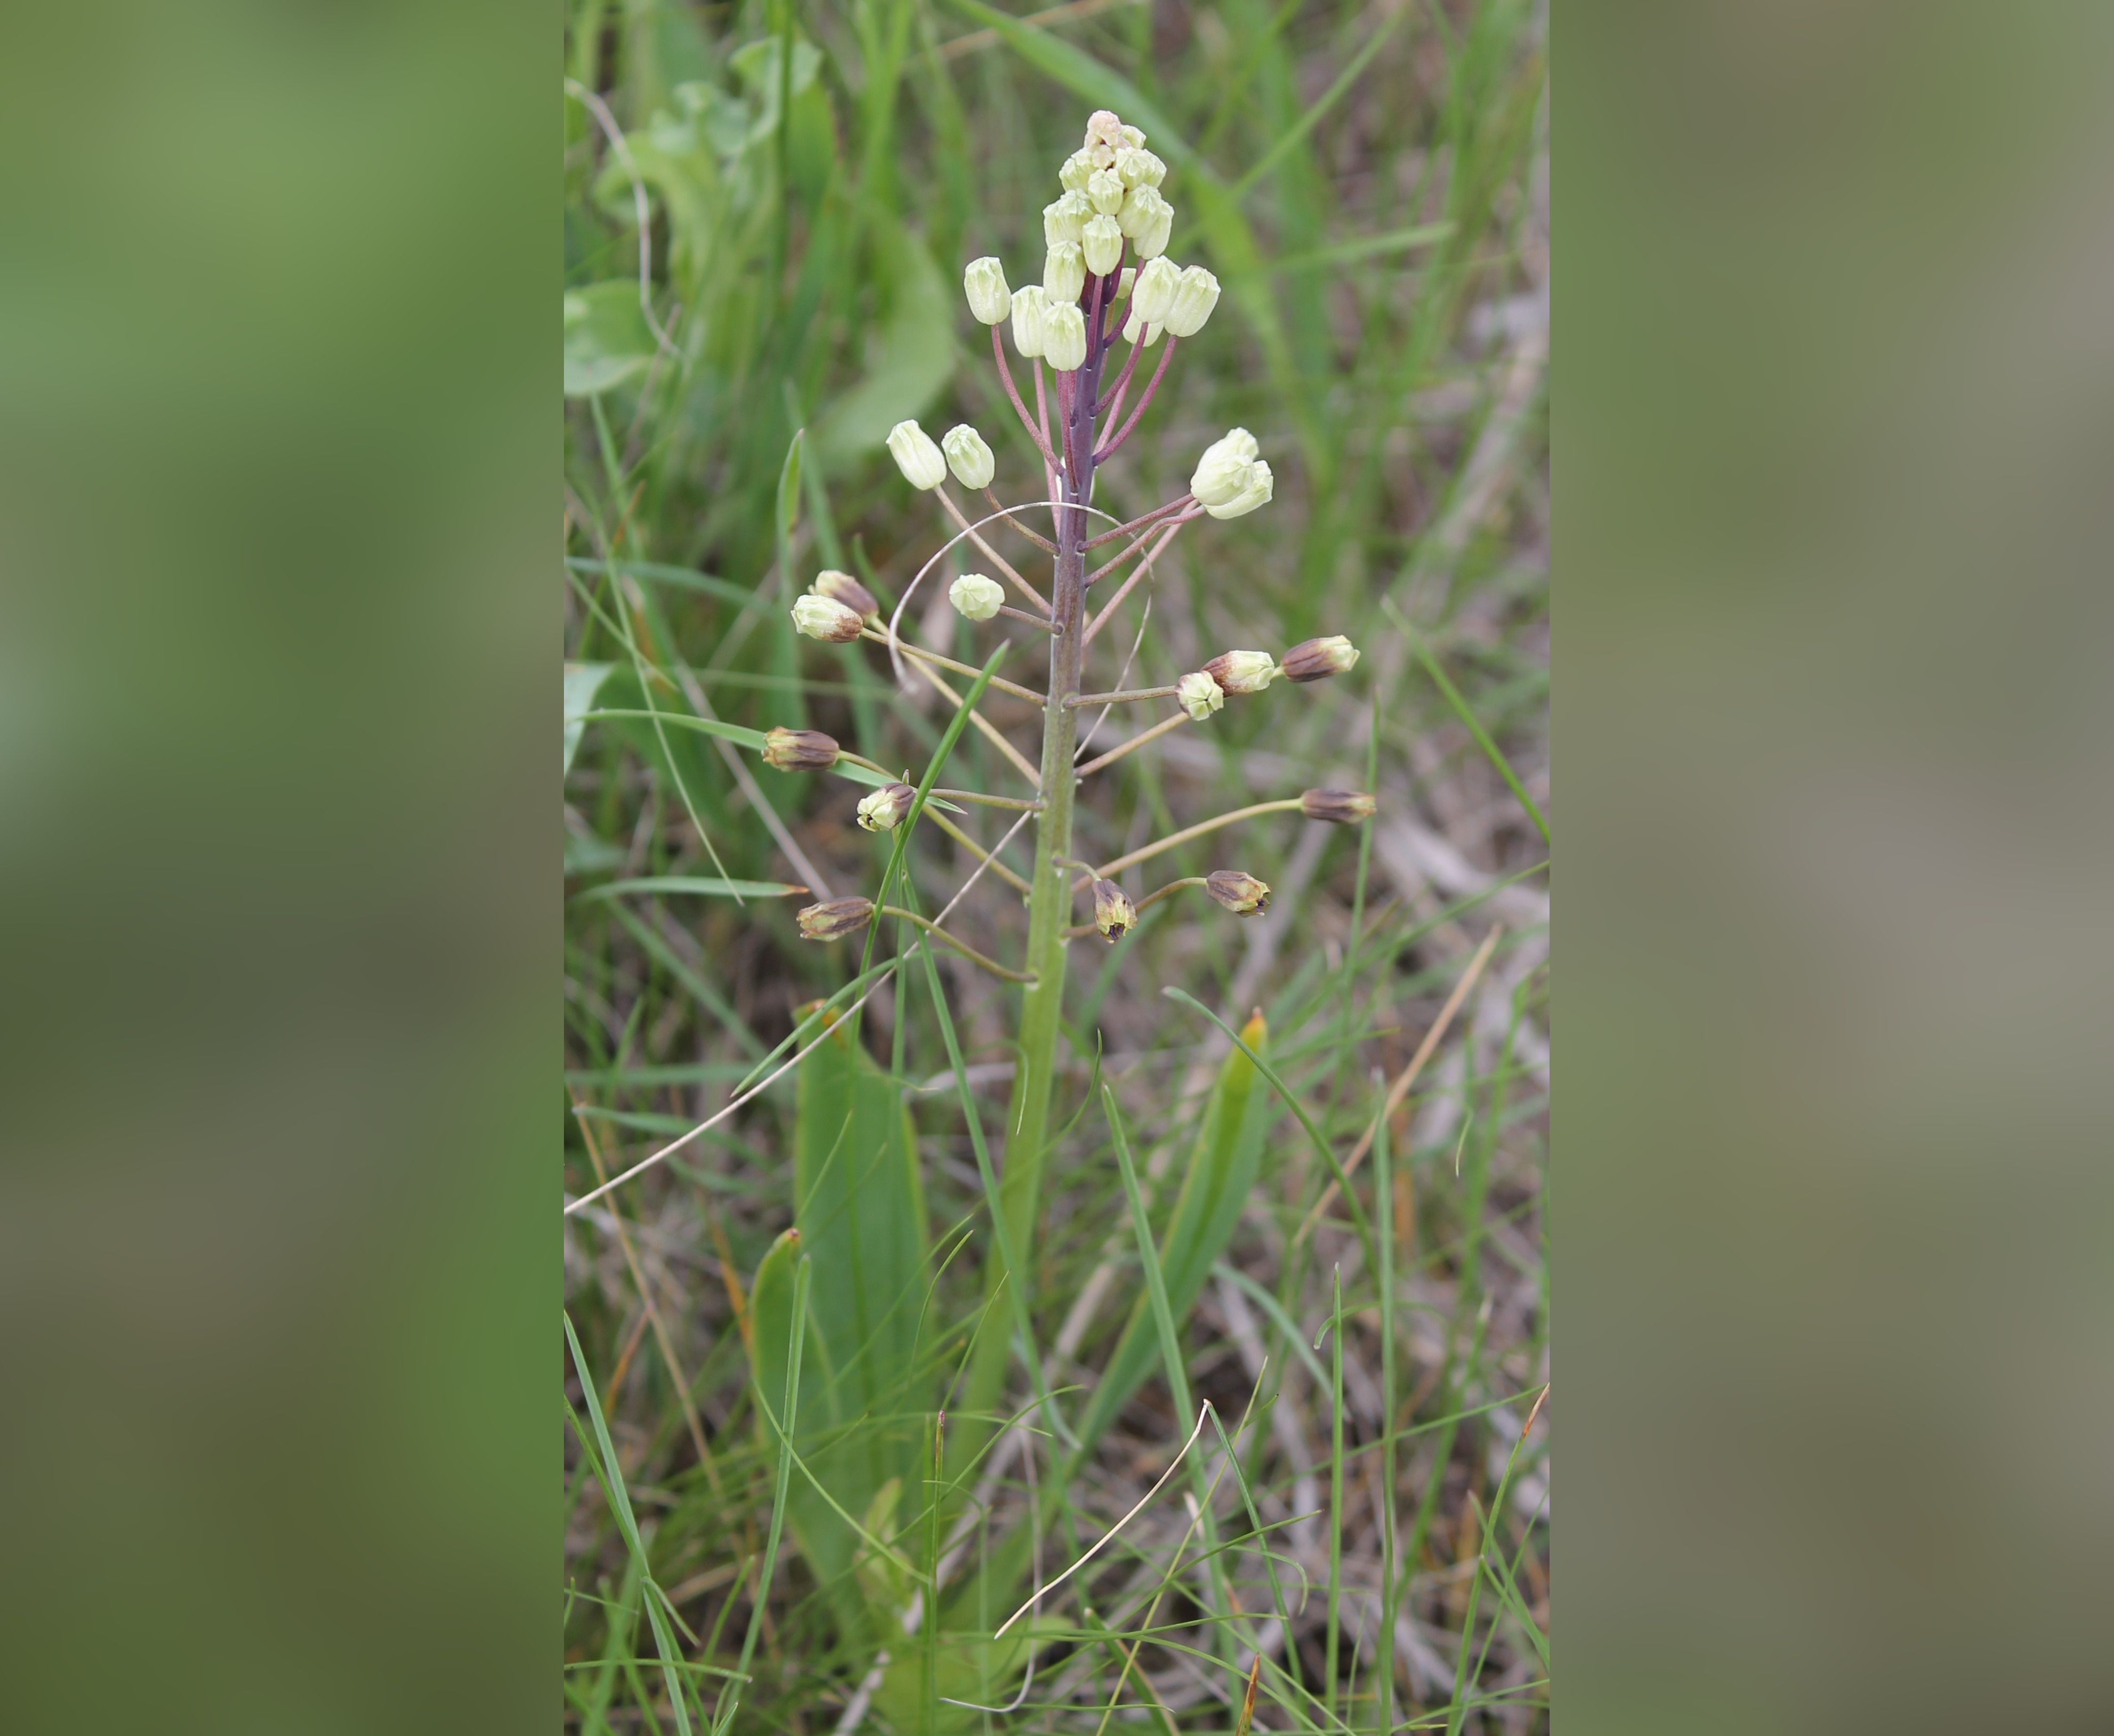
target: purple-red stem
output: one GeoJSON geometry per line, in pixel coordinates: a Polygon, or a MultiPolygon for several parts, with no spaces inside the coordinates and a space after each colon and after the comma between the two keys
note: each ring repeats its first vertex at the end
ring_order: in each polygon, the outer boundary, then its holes
{"type": "Polygon", "coordinates": [[[990,327],[996,364],[1006,392],[1025,429],[1043,454],[1046,464],[1050,457],[1046,430],[1038,434],[1036,426],[1029,420],[1024,404],[1013,378],[1004,352],[1000,325],[990,327]]]}

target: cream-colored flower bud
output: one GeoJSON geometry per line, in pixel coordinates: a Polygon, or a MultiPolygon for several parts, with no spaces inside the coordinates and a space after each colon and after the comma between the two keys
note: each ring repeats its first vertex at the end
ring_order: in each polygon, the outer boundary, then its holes
{"type": "Polygon", "coordinates": [[[1242,871],[1223,869],[1212,872],[1205,880],[1207,895],[1225,909],[1239,916],[1246,917],[1266,912],[1270,890],[1267,883],[1242,871]]]}
{"type": "Polygon", "coordinates": [[[1116,172],[1128,186],[1145,186],[1157,188],[1164,183],[1168,165],[1158,156],[1140,145],[1119,150],[1116,172]]]}
{"type": "Polygon", "coordinates": [[[1017,351],[1024,359],[1041,357],[1045,352],[1047,298],[1041,285],[1028,285],[1014,291],[1011,310],[1013,334],[1017,351]]]}
{"type": "Polygon", "coordinates": [[[1372,817],[1377,805],[1370,794],[1327,789],[1311,789],[1303,791],[1300,799],[1302,813],[1309,819],[1340,824],[1355,823],[1372,817]]]}
{"type": "Polygon", "coordinates": [[[1237,498],[1248,484],[1250,470],[1259,451],[1255,437],[1244,428],[1237,427],[1206,449],[1191,480],[1191,491],[1207,509],[1224,505],[1237,498]]]}
{"type": "Polygon", "coordinates": [[[1133,245],[1140,258],[1147,260],[1164,255],[1169,243],[1174,213],[1172,206],[1163,200],[1149,222],[1133,239],[1133,245]]]}
{"type": "Polygon", "coordinates": [[[1257,459],[1250,468],[1247,483],[1236,498],[1222,505],[1206,507],[1208,515],[1217,520],[1229,520],[1247,515],[1273,499],[1274,481],[1270,468],[1266,462],[1257,459]]]}
{"type": "Polygon", "coordinates": [[[965,488],[977,491],[989,486],[995,471],[994,455],[977,430],[965,423],[949,430],[940,442],[948,466],[958,481],[965,488]]]}
{"type": "Polygon", "coordinates": [[[974,318],[988,326],[995,326],[1005,320],[1010,311],[1010,295],[1001,262],[995,256],[987,256],[972,261],[964,271],[964,290],[974,318]]]}
{"type": "Polygon", "coordinates": [[[1124,236],[1115,218],[1102,213],[1090,219],[1083,227],[1081,246],[1086,268],[1097,277],[1105,276],[1118,266],[1124,251],[1124,236]]]}
{"type": "Polygon", "coordinates": [[[894,830],[907,815],[916,798],[916,789],[906,783],[894,782],[872,791],[858,803],[856,819],[860,827],[870,831],[894,830]]]}
{"type": "Polygon", "coordinates": [[[1281,666],[1283,673],[1294,682],[1310,683],[1348,671],[1356,666],[1361,653],[1346,637],[1340,634],[1306,640],[1286,654],[1281,666]]]}
{"type": "Polygon", "coordinates": [[[1146,325],[1134,309],[1128,317],[1122,334],[1125,341],[1133,345],[1138,345],[1142,339],[1142,346],[1149,349],[1157,342],[1165,328],[1158,323],[1146,325]]]}
{"type": "Polygon", "coordinates": [[[1132,125],[1120,124],[1117,130],[1117,140],[1119,149],[1127,146],[1134,149],[1142,149],[1147,135],[1140,129],[1132,125]]]}
{"type": "Polygon", "coordinates": [[[1087,144],[1105,144],[1112,147],[1124,141],[1121,139],[1122,124],[1118,116],[1112,111],[1104,108],[1092,112],[1087,126],[1085,137],[1087,144]]]}
{"type": "Polygon", "coordinates": [[[1082,292],[1087,269],[1079,244],[1063,240],[1049,247],[1046,254],[1043,286],[1047,302],[1054,306],[1075,304],[1082,292]]]}
{"type": "Polygon", "coordinates": [[[1128,192],[1119,178],[1110,170],[1098,168],[1090,178],[1086,190],[1087,195],[1096,212],[1113,216],[1120,209],[1128,192]]]}
{"type": "Polygon", "coordinates": [[[1181,277],[1181,268],[1163,256],[1150,259],[1139,268],[1131,307],[1151,325],[1163,323],[1181,277]]]}
{"type": "Polygon", "coordinates": [[[1067,192],[1083,192],[1095,167],[1091,146],[1087,144],[1072,154],[1059,168],[1060,186],[1067,192]]]}
{"type": "Polygon", "coordinates": [[[1133,291],[1137,270],[1133,267],[1124,267],[1119,275],[1116,298],[1120,301],[1129,297],[1133,291]]]}
{"type": "Polygon", "coordinates": [[[929,490],[940,487],[945,479],[946,469],[940,450],[913,419],[897,423],[887,437],[887,446],[906,479],[917,489],[929,490]]]}
{"type": "Polygon", "coordinates": [[[1083,222],[1094,213],[1084,192],[1068,191],[1042,210],[1046,246],[1063,240],[1078,243],[1083,222]]]}
{"type": "Polygon", "coordinates": [[[1224,697],[1224,692],[1210,674],[1197,671],[1183,675],[1177,683],[1177,699],[1193,721],[1203,721],[1223,707],[1224,697]]]}
{"type": "Polygon", "coordinates": [[[816,904],[804,908],[797,913],[796,920],[801,937],[815,941],[833,941],[863,929],[871,919],[875,908],[870,900],[854,896],[816,904]]]}
{"type": "Polygon", "coordinates": [[[1119,884],[1108,879],[1096,879],[1092,889],[1096,928],[1111,945],[1137,924],[1137,913],[1133,903],[1119,884]]]}
{"type": "Polygon", "coordinates": [[[841,603],[864,619],[877,618],[878,605],[872,593],[852,575],[835,569],[820,570],[809,589],[812,593],[841,603]]]}
{"type": "Polygon", "coordinates": [[[1046,318],[1044,353],[1050,365],[1060,373],[1074,371],[1082,366],[1086,357],[1087,340],[1084,318],[1076,305],[1050,309],[1046,318]]]}
{"type": "Polygon", "coordinates": [[[1192,266],[1183,271],[1165,322],[1170,333],[1178,338],[1191,337],[1203,328],[1216,304],[1221,291],[1215,275],[1201,267],[1192,266]]]}
{"type": "Polygon", "coordinates": [[[1163,211],[1171,218],[1172,208],[1157,190],[1146,186],[1132,189],[1118,214],[1118,223],[1126,237],[1135,238],[1146,232],[1157,223],[1163,211]]]}
{"type": "Polygon", "coordinates": [[[1089,154],[1095,170],[1112,172],[1115,158],[1115,147],[1104,143],[1096,143],[1090,149],[1089,154]]]}
{"type": "Polygon", "coordinates": [[[949,588],[949,599],[956,611],[971,621],[986,621],[995,616],[1004,600],[1004,592],[997,582],[982,574],[970,573],[956,577],[949,588]]]}
{"type": "Polygon", "coordinates": [[[1248,694],[1263,691],[1280,671],[1274,660],[1265,652],[1236,650],[1215,656],[1201,666],[1228,694],[1248,694]]]}
{"type": "Polygon", "coordinates": [[[823,732],[808,730],[792,730],[776,726],[766,732],[762,756],[766,764],[784,772],[828,770],[835,764],[841,751],[836,740],[823,732]]]}
{"type": "Polygon", "coordinates": [[[862,618],[846,606],[827,598],[806,593],[796,599],[790,613],[797,630],[803,635],[830,643],[847,643],[858,638],[862,629],[862,618]]]}

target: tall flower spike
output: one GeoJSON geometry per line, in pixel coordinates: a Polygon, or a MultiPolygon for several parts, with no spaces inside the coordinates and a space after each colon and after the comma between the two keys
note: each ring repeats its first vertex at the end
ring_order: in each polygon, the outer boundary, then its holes
{"type": "Polygon", "coordinates": [[[1370,794],[1327,789],[1311,789],[1302,792],[1300,800],[1302,813],[1309,819],[1340,824],[1354,824],[1373,816],[1376,804],[1370,794]]]}
{"type": "Polygon", "coordinates": [[[1219,297],[1219,286],[1215,276],[1201,267],[1192,266],[1183,271],[1174,295],[1165,322],[1170,333],[1179,339],[1193,336],[1207,321],[1219,297]]]}
{"type": "Polygon", "coordinates": [[[872,917],[874,907],[871,900],[856,895],[806,906],[797,913],[796,920],[802,938],[815,941],[833,941],[863,929],[872,917]]]}
{"type": "Polygon", "coordinates": [[[1282,672],[1294,682],[1310,683],[1348,671],[1356,666],[1361,654],[1346,637],[1341,634],[1307,639],[1287,653],[1282,663],[1282,672]]]}
{"type": "Polygon", "coordinates": [[[1042,210],[1046,245],[1054,245],[1058,240],[1080,241],[1082,226],[1094,212],[1084,192],[1068,190],[1042,210]]]}
{"type": "Polygon", "coordinates": [[[1224,692],[1210,676],[1201,671],[1183,675],[1177,683],[1177,699],[1193,721],[1202,722],[1223,707],[1224,697],[1224,692]]]}
{"type": "Polygon", "coordinates": [[[1096,879],[1092,885],[1096,928],[1112,944],[1135,925],[1137,915],[1133,903],[1120,886],[1110,879],[1096,879]]]}
{"type": "Polygon", "coordinates": [[[828,770],[835,764],[841,749],[835,739],[821,731],[789,729],[777,726],[766,732],[762,756],[766,764],[785,772],[828,770]]]}
{"type": "Polygon", "coordinates": [[[1206,879],[1206,892],[1219,905],[1238,916],[1246,917],[1266,912],[1270,890],[1267,883],[1240,870],[1223,869],[1212,872],[1206,879]]]}
{"type": "Polygon", "coordinates": [[[906,479],[916,488],[926,492],[940,487],[946,479],[946,466],[940,449],[913,419],[898,423],[887,436],[887,446],[906,479]]]}
{"type": "Polygon", "coordinates": [[[1058,306],[1077,303],[1086,282],[1087,265],[1079,244],[1070,240],[1059,240],[1050,245],[1046,251],[1043,286],[1047,304],[1058,306]]]}
{"type": "Polygon", "coordinates": [[[1163,323],[1181,276],[1181,268],[1163,256],[1149,259],[1138,270],[1131,303],[1133,312],[1142,316],[1147,324],[1163,323]]]}
{"type": "Polygon", "coordinates": [[[972,261],[964,271],[964,289],[972,314],[980,323],[994,327],[1005,320],[1010,311],[1011,298],[1001,263],[995,256],[987,256],[972,261]]]}
{"type": "Polygon", "coordinates": [[[1249,694],[1263,691],[1279,672],[1277,664],[1267,652],[1234,650],[1216,656],[1202,665],[1204,670],[1227,694],[1249,694]]]}
{"type": "Polygon", "coordinates": [[[873,790],[858,802],[856,818],[859,827],[868,831],[893,831],[908,813],[916,798],[916,789],[906,783],[895,782],[873,790]]]}
{"type": "Polygon", "coordinates": [[[948,466],[958,481],[965,488],[973,491],[988,487],[995,473],[995,456],[976,428],[967,424],[956,425],[943,437],[941,446],[948,466]]]}
{"type": "Polygon", "coordinates": [[[1012,327],[1016,350],[1025,360],[1040,357],[1045,354],[1047,298],[1041,285],[1027,285],[1014,292],[1011,308],[1012,327]]]}
{"type": "Polygon", "coordinates": [[[1086,358],[1087,340],[1083,314],[1077,306],[1062,306],[1049,309],[1045,319],[1045,355],[1052,367],[1060,373],[1073,372],[1082,365],[1086,358]]]}
{"type": "Polygon", "coordinates": [[[994,618],[1003,602],[1004,593],[997,582],[982,574],[968,573],[957,577],[949,586],[949,598],[955,611],[970,621],[984,621],[994,618]]]}
{"type": "Polygon", "coordinates": [[[859,614],[831,598],[805,593],[796,599],[790,613],[797,630],[806,636],[830,643],[847,643],[859,638],[863,624],[859,614]]]}
{"type": "Polygon", "coordinates": [[[1119,264],[1124,251],[1124,234],[1114,217],[1096,214],[1083,226],[1080,250],[1083,254],[1085,268],[1097,277],[1105,276],[1119,264]]]}

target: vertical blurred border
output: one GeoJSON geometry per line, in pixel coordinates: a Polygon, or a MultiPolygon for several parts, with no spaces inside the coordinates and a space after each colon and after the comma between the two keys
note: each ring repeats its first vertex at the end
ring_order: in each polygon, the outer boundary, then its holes
{"type": "Polygon", "coordinates": [[[2114,974],[2114,199],[2107,7],[1711,0],[1695,6],[1568,5],[1554,23],[1553,726],[1569,827],[1559,855],[1563,1072],[1552,1146],[1555,1384],[1564,1409],[1563,1521],[1554,1551],[1554,1727],[1567,1734],[2114,1729],[2105,1574],[2114,1546],[2114,1155],[2106,1088],[2114,974]]]}
{"type": "Polygon", "coordinates": [[[6,23],[0,249],[0,1065],[7,1088],[1,1185],[0,1615],[9,1662],[0,1720],[10,1730],[524,1729],[553,1715],[559,1458],[551,1356],[559,1286],[553,974],[559,966],[557,611],[542,538],[557,532],[559,18],[539,8],[451,4],[121,4],[16,8],[6,23]]]}

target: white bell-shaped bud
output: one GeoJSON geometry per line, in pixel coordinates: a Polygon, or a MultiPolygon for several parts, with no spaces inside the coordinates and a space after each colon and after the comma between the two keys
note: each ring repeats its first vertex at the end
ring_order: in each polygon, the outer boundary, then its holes
{"type": "Polygon", "coordinates": [[[1201,671],[1183,675],[1177,683],[1177,699],[1192,721],[1201,722],[1224,706],[1224,694],[1210,676],[1201,671]]]}
{"type": "Polygon", "coordinates": [[[1219,298],[1219,284],[1213,274],[1200,266],[1191,266],[1183,272],[1165,321],[1168,331],[1176,338],[1188,337],[1202,328],[1219,298]]]}
{"type": "Polygon", "coordinates": [[[1086,190],[1087,196],[1096,212],[1114,216],[1121,208],[1128,191],[1121,181],[1112,171],[1098,168],[1089,179],[1086,190]]]}
{"type": "Polygon", "coordinates": [[[982,574],[968,573],[956,578],[949,586],[949,598],[955,611],[968,620],[982,621],[995,616],[1005,594],[997,582],[982,574]]]}
{"type": "Polygon", "coordinates": [[[1181,274],[1180,268],[1164,256],[1148,259],[1140,268],[1132,297],[1131,308],[1149,324],[1162,323],[1170,305],[1181,274]]]}
{"type": "Polygon", "coordinates": [[[1076,304],[1084,287],[1087,268],[1079,244],[1062,240],[1050,246],[1046,253],[1043,286],[1047,301],[1053,305],[1076,304]]]}
{"type": "Polygon", "coordinates": [[[1083,254],[1085,268],[1098,277],[1113,271],[1121,261],[1124,248],[1124,237],[1114,218],[1103,214],[1091,218],[1084,227],[1080,250],[1083,254]]]}
{"type": "Polygon", "coordinates": [[[1049,309],[1045,318],[1044,354],[1052,367],[1060,373],[1074,371],[1082,366],[1086,356],[1087,338],[1083,314],[1075,305],[1049,309]]]}
{"type": "Polygon", "coordinates": [[[1206,508],[1209,515],[1221,520],[1242,516],[1272,500],[1274,483],[1271,469],[1266,462],[1259,459],[1251,463],[1245,486],[1236,497],[1224,504],[1206,508]]]}
{"type": "Polygon", "coordinates": [[[1117,216],[1119,225],[1126,236],[1133,238],[1146,231],[1155,224],[1163,208],[1171,216],[1171,207],[1157,190],[1149,186],[1140,186],[1131,190],[1117,216]]]}
{"type": "Polygon", "coordinates": [[[1143,347],[1151,348],[1157,342],[1165,328],[1158,323],[1146,323],[1133,306],[1126,321],[1122,335],[1126,341],[1135,346],[1142,343],[1143,347]]]}
{"type": "Polygon", "coordinates": [[[1008,318],[1011,299],[1001,262],[995,256],[987,256],[972,261],[964,271],[964,290],[974,318],[988,326],[995,326],[1008,318]]]}
{"type": "Polygon", "coordinates": [[[1083,192],[1096,167],[1091,147],[1083,147],[1066,159],[1059,171],[1060,186],[1067,191],[1083,192]]]}
{"type": "Polygon", "coordinates": [[[1191,479],[1191,492],[1208,509],[1225,505],[1237,498],[1248,485],[1250,469],[1257,459],[1258,446],[1253,436],[1244,428],[1236,427],[1206,449],[1191,479]]]}
{"type": "Polygon", "coordinates": [[[1045,350],[1047,298],[1041,285],[1028,285],[1014,291],[1011,311],[1013,332],[1017,351],[1024,360],[1042,356],[1045,350]]]}
{"type": "Polygon", "coordinates": [[[945,479],[947,468],[940,449],[914,419],[907,419],[896,424],[887,437],[888,447],[907,480],[917,489],[928,490],[938,488],[945,479]]]}
{"type": "Polygon", "coordinates": [[[1076,243],[1080,240],[1080,230],[1087,218],[1094,213],[1091,206],[1084,192],[1067,191],[1042,210],[1046,246],[1064,240],[1076,243]]]}
{"type": "Polygon", "coordinates": [[[963,423],[950,429],[942,438],[941,447],[949,470],[964,488],[978,491],[989,486],[995,471],[995,459],[991,449],[973,426],[963,423]]]}

